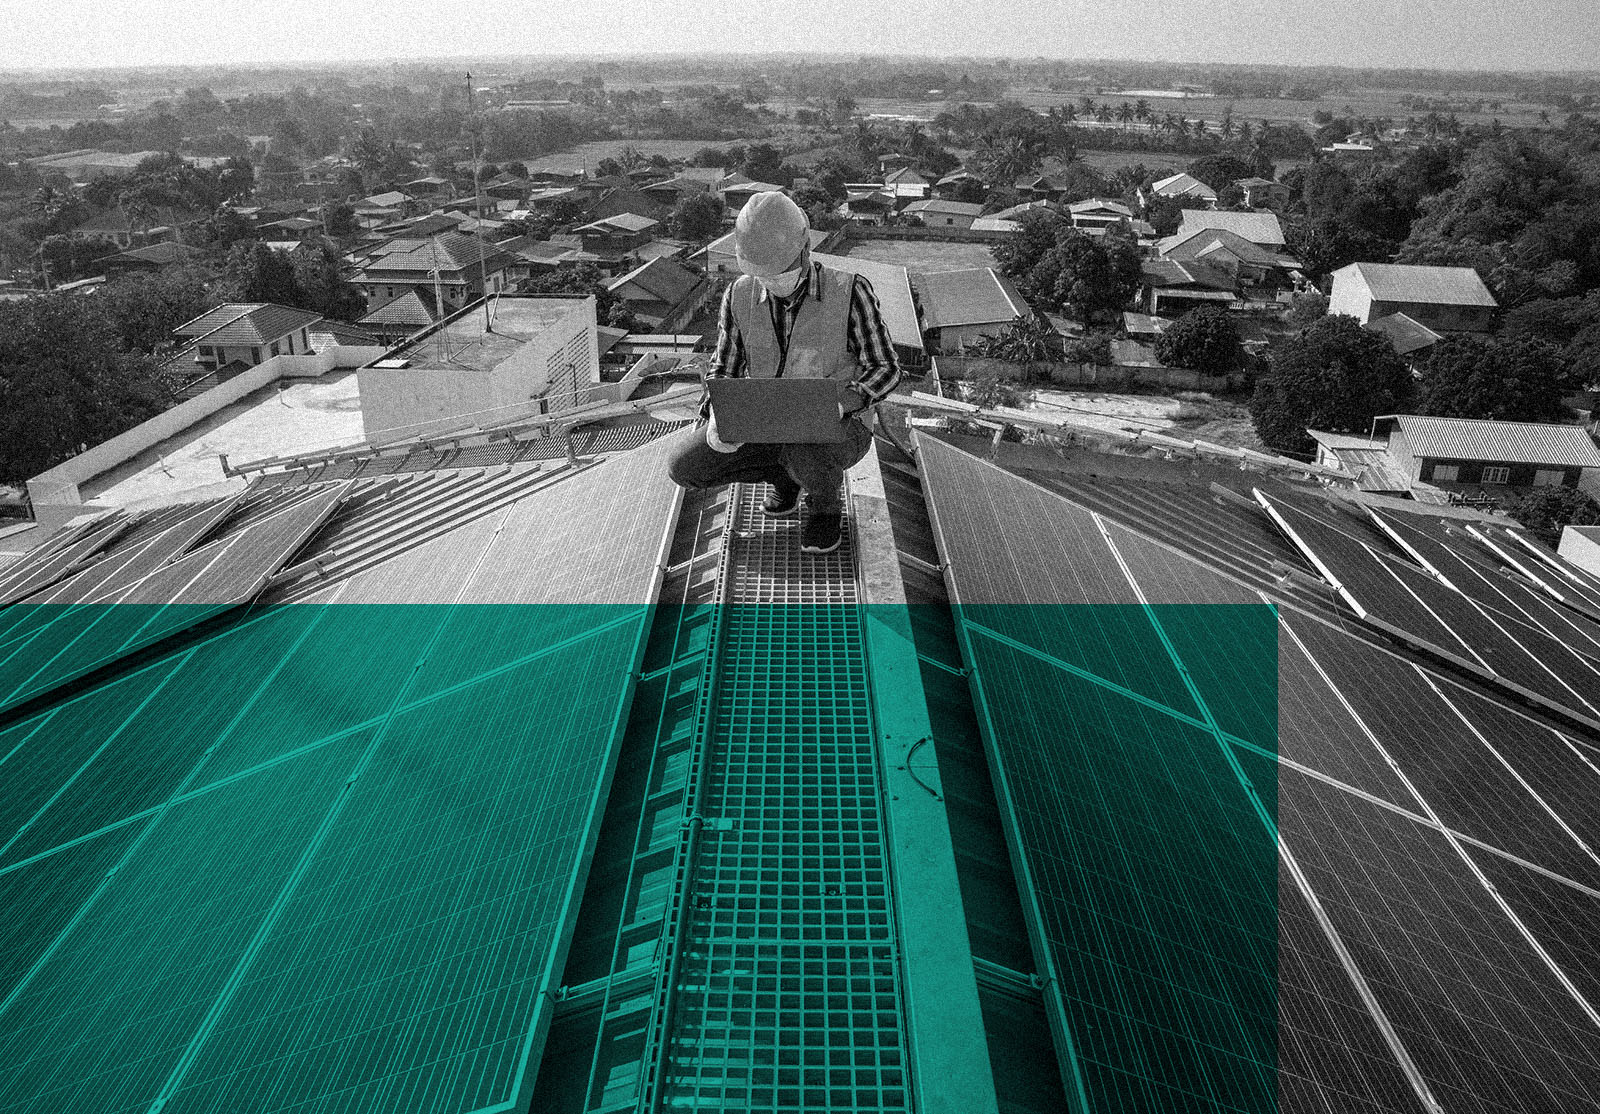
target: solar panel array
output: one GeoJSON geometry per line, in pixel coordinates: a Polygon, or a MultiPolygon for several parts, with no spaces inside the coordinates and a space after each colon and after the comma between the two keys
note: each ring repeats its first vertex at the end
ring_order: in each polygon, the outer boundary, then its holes
{"type": "MultiPolygon", "coordinates": [[[[638,471],[607,465],[576,474],[561,506],[515,505],[549,534],[571,533],[570,500],[631,509],[608,557],[555,570],[522,565],[526,599],[594,598],[594,605],[494,606],[515,584],[503,577],[484,588],[486,602],[459,606],[257,606],[166,643],[131,637],[172,610],[176,600],[244,601],[346,495],[336,484],[128,520],[94,563],[52,582],[59,591],[85,573],[141,569],[144,604],[109,604],[74,639],[98,671],[60,676],[0,721],[0,1111],[424,1110],[446,1112],[526,1107],[643,641],[662,546],[676,507],[666,480],[642,487],[638,471]]],[[[25,599],[0,610],[0,621],[18,642],[52,636],[25,599]]],[[[121,518],[79,531],[55,552],[83,543],[121,518]]]]}
{"type": "Polygon", "coordinates": [[[1258,494],[1263,510],[1344,595],[1346,613],[1239,602],[1262,593],[1259,558],[1241,550],[1215,560],[1226,534],[1186,547],[1166,523],[1091,511],[954,447],[919,436],[919,459],[1032,920],[1035,958],[1054,986],[1062,1077],[1078,1081],[1089,1108],[1324,1111],[1589,1110],[1600,1100],[1600,744],[1587,719],[1592,616],[1572,606],[1591,586],[1509,533],[1495,540],[1570,589],[1567,603],[1518,576],[1471,530],[1407,515],[1353,513],[1279,491],[1258,494]],[[1053,538],[1051,547],[1018,548],[1026,533],[1053,538]]]}

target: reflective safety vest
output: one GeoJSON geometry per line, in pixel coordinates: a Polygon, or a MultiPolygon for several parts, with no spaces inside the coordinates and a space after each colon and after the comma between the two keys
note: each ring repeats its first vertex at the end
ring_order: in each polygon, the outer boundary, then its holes
{"type": "Polygon", "coordinates": [[[803,301],[791,329],[786,353],[780,348],[772,319],[772,305],[760,299],[764,289],[752,276],[740,276],[734,283],[732,301],[733,317],[743,342],[746,358],[746,376],[755,377],[831,378],[854,382],[860,368],[849,347],[848,332],[853,274],[813,264],[814,272],[811,292],[803,301]]]}

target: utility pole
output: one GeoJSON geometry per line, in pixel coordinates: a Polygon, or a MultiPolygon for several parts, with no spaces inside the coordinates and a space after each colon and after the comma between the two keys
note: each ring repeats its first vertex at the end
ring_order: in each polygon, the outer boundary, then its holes
{"type": "Polygon", "coordinates": [[[474,203],[476,218],[476,239],[480,255],[480,280],[482,293],[486,332],[493,332],[489,304],[489,291],[486,264],[486,250],[483,237],[483,218],[480,166],[476,131],[473,118],[473,96],[472,77],[469,71],[466,75],[467,119],[473,167],[474,203]]]}

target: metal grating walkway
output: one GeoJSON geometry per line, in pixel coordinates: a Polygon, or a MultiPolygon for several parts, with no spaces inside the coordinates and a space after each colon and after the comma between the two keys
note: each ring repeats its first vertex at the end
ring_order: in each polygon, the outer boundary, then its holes
{"type": "Polygon", "coordinates": [[[758,510],[765,487],[742,484],[733,490],[722,577],[722,627],[704,743],[693,862],[681,885],[681,923],[654,1097],[654,1106],[749,1110],[891,1110],[908,1108],[906,1060],[881,789],[852,543],[825,557],[801,555],[796,520],[769,521],[758,510]]]}

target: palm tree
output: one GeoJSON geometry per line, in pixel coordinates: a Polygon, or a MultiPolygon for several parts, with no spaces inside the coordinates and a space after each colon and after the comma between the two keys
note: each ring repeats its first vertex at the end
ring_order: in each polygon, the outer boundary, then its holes
{"type": "Polygon", "coordinates": [[[910,156],[915,156],[921,151],[927,142],[927,138],[921,123],[917,121],[906,121],[902,125],[898,143],[898,147],[901,153],[910,156]]]}
{"type": "Polygon", "coordinates": [[[1117,108],[1117,120],[1123,125],[1124,129],[1135,119],[1135,111],[1132,105],[1126,101],[1122,101],[1117,108]]]}
{"type": "Polygon", "coordinates": [[[35,213],[47,220],[52,219],[60,210],[66,198],[61,191],[50,185],[43,185],[29,198],[29,208],[35,213]]]}
{"type": "Polygon", "coordinates": [[[1068,102],[1060,106],[1060,114],[1063,121],[1070,124],[1076,121],[1077,115],[1077,111],[1075,107],[1072,103],[1068,102]]]}
{"type": "Polygon", "coordinates": [[[977,171],[987,182],[1008,184],[1037,172],[1042,160],[1039,142],[1011,134],[998,140],[987,136],[981,137],[971,161],[977,171]]]}
{"type": "Polygon", "coordinates": [[[1096,120],[1101,123],[1109,123],[1114,115],[1110,105],[1103,102],[1097,107],[1096,114],[1096,120]]]}
{"type": "Polygon", "coordinates": [[[1085,96],[1081,98],[1080,102],[1084,115],[1091,116],[1095,113],[1097,106],[1096,102],[1092,97],[1085,96]]]}
{"type": "Polygon", "coordinates": [[[1152,118],[1152,114],[1150,106],[1147,100],[1141,98],[1136,101],[1134,107],[1134,114],[1136,119],[1142,122],[1149,123],[1152,118]]]}
{"type": "Polygon", "coordinates": [[[1220,130],[1221,134],[1224,139],[1231,139],[1235,133],[1237,129],[1233,119],[1231,106],[1224,109],[1220,123],[1220,130]]]}
{"type": "Polygon", "coordinates": [[[388,153],[383,144],[370,129],[363,129],[352,143],[349,150],[349,157],[362,174],[363,188],[370,188],[371,183],[375,180],[385,161],[388,153]]]}
{"type": "Polygon", "coordinates": [[[1239,138],[1242,142],[1247,144],[1251,142],[1254,130],[1249,122],[1246,121],[1238,125],[1238,134],[1239,138]]]}

